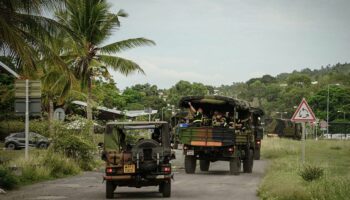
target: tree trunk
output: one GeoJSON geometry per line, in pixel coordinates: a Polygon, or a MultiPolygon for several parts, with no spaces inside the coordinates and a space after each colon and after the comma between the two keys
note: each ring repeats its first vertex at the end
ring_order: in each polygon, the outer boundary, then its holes
{"type": "Polygon", "coordinates": [[[92,91],[91,93],[92,87],[91,78],[89,78],[88,83],[88,89],[87,102],[87,106],[86,110],[87,118],[88,120],[92,120],[92,108],[91,103],[92,93],[91,95],[92,91]]]}
{"type": "MultiPolygon", "coordinates": [[[[92,121],[93,120],[92,111],[91,98],[92,100],[92,81],[90,76],[88,82],[88,87],[87,104],[86,111],[87,115],[87,119],[90,121],[92,121]]],[[[93,123],[92,126],[90,128],[90,134],[93,134],[94,128],[93,123]]]]}
{"type": "Polygon", "coordinates": [[[53,101],[51,97],[49,97],[49,106],[48,117],[49,129],[49,133],[51,137],[53,133],[53,128],[52,123],[53,121],[54,107],[53,101]]]}

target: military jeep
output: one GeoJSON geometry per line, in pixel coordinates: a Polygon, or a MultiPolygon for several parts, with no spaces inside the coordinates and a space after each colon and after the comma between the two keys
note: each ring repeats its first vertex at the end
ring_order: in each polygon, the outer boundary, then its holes
{"type": "Polygon", "coordinates": [[[167,122],[112,122],[107,124],[104,140],[104,150],[101,158],[106,162],[105,174],[104,179],[106,182],[106,198],[113,198],[117,186],[123,186],[139,188],[145,186],[159,186],[159,192],[162,193],[163,197],[170,197],[171,193],[171,180],[173,175],[170,161],[174,156],[171,151],[169,135],[169,127],[167,122]]]}

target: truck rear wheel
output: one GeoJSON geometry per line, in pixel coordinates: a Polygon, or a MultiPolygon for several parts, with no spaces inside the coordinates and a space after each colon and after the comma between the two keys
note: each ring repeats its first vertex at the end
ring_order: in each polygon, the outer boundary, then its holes
{"type": "Polygon", "coordinates": [[[112,199],[114,195],[114,191],[116,187],[114,183],[111,181],[106,181],[106,198],[108,199],[112,199]]]}
{"type": "Polygon", "coordinates": [[[196,157],[194,156],[187,156],[186,154],[185,159],[185,171],[187,174],[191,174],[195,173],[196,165],[196,157]]]}
{"type": "Polygon", "coordinates": [[[209,171],[210,161],[206,160],[200,160],[200,170],[203,171],[209,171]]]}
{"type": "Polygon", "coordinates": [[[170,197],[171,195],[171,184],[170,180],[168,181],[166,181],[162,183],[159,185],[159,189],[163,196],[164,197],[170,197]]]}
{"type": "Polygon", "coordinates": [[[254,153],[254,160],[260,160],[260,149],[256,149],[254,153]]]}
{"type": "Polygon", "coordinates": [[[246,154],[246,156],[243,162],[243,172],[246,173],[252,173],[254,156],[254,153],[252,149],[249,149],[246,154]]]}
{"type": "Polygon", "coordinates": [[[238,175],[240,174],[241,162],[239,158],[237,157],[233,158],[230,161],[230,174],[233,175],[238,175]]]}

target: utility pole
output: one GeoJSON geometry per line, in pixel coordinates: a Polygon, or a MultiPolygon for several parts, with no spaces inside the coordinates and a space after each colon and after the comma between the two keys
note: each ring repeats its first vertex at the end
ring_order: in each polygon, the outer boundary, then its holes
{"type": "Polygon", "coordinates": [[[29,158],[29,152],[28,154],[29,148],[29,81],[27,78],[25,83],[26,85],[26,89],[25,94],[26,92],[25,109],[25,160],[28,160],[29,158]]]}

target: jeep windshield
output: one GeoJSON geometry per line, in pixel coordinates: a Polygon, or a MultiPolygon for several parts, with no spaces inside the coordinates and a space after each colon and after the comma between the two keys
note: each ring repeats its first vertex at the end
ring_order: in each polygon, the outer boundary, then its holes
{"type": "Polygon", "coordinates": [[[131,123],[133,122],[125,123],[120,122],[118,123],[111,123],[107,125],[107,130],[105,136],[105,148],[112,150],[118,150],[122,151],[131,149],[135,144],[142,140],[151,139],[157,142],[161,146],[165,147],[169,147],[169,139],[168,124],[160,122],[155,122],[131,123]]]}

